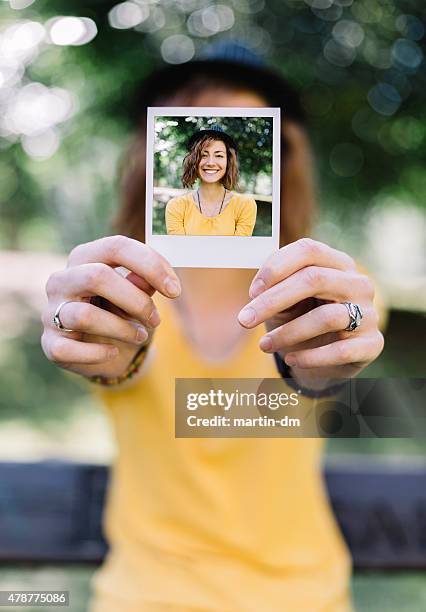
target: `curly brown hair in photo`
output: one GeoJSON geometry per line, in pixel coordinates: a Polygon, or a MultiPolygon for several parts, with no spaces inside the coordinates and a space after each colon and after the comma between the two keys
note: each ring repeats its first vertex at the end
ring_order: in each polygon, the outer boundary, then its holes
{"type": "MultiPolygon", "coordinates": [[[[182,183],[185,188],[192,188],[198,177],[198,170],[203,149],[206,143],[222,139],[209,136],[205,136],[194,143],[191,149],[184,158],[183,165],[182,183]]],[[[237,156],[234,149],[224,142],[227,154],[227,166],[225,174],[221,182],[227,190],[238,189],[238,182],[239,172],[237,156]]]]}

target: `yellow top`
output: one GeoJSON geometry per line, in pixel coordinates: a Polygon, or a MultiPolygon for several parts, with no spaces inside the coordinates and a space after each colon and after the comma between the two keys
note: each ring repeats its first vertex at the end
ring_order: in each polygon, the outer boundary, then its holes
{"type": "Polygon", "coordinates": [[[253,198],[239,194],[233,194],[228,203],[221,213],[212,217],[204,216],[194,202],[193,195],[190,193],[186,195],[172,198],[167,204],[165,214],[167,231],[167,235],[194,235],[205,236],[209,235],[224,236],[251,236],[256,222],[257,205],[253,198]]]}
{"type": "MultiPolygon", "coordinates": [[[[321,477],[320,458],[323,443],[322,439],[268,438],[174,438],[174,378],[278,377],[273,358],[259,350],[257,343],[264,329],[247,330],[244,341],[230,358],[218,365],[207,362],[190,346],[180,330],[173,307],[164,297],[156,296],[162,319],[145,364],[145,375],[127,389],[93,388],[111,415],[119,450],[112,472],[104,522],[105,532],[112,549],[104,564],[95,575],[92,612],[350,612],[349,595],[350,559],[332,514],[321,477]]],[[[302,398],[301,409],[311,406],[312,399],[302,398]]]]}

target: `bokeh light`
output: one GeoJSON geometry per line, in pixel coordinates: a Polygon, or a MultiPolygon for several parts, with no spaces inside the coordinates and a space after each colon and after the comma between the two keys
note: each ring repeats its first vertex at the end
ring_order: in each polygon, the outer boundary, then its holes
{"type": "Polygon", "coordinates": [[[328,62],[337,66],[342,67],[346,67],[352,64],[356,56],[356,50],[353,46],[349,46],[343,45],[335,40],[331,39],[326,44],[324,48],[324,55],[328,62]]]}
{"type": "Polygon", "coordinates": [[[416,42],[406,39],[401,38],[395,42],[392,48],[392,57],[395,63],[401,67],[410,70],[416,70],[420,65],[423,59],[423,52],[416,42]]]}
{"type": "Polygon", "coordinates": [[[386,69],[391,67],[391,56],[390,47],[384,44],[373,36],[371,36],[365,42],[362,48],[362,51],[365,59],[372,67],[380,69],[386,69]]]}
{"type": "Polygon", "coordinates": [[[69,118],[75,110],[76,102],[68,91],[60,88],[49,88],[39,83],[33,82],[21,88],[9,102],[1,122],[2,126],[13,134],[32,135],[63,122],[69,118]]]}
{"type": "Polygon", "coordinates": [[[339,44],[349,47],[358,47],[364,41],[364,30],[359,24],[351,20],[342,19],[335,24],[332,31],[333,36],[339,44]]]}
{"type": "Polygon", "coordinates": [[[376,85],[369,90],[367,98],[372,108],[378,113],[388,116],[393,115],[399,108],[401,101],[401,96],[395,87],[387,83],[381,82],[376,85]]]}
{"type": "Polygon", "coordinates": [[[108,14],[108,21],[111,26],[118,29],[126,29],[135,27],[148,18],[150,13],[149,6],[146,4],[138,4],[134,2],[123,2],[112,8],[108,14]]]}
{"type": "Polygon", "coordinates": [[[172,35],[164,40],[161,46],[161,53],[164,60],[169,63],[176,64],[187,62],[194,56],[195,50],[194,44],[190,37],[183,35],[172,35]]]}
{"type": "Polygon", "coordinates": [[[412,116],[398,118],[391,126],[391,133],[394,140],[401,149],[406,150],[414,150],[419,148],[424,141],[425,135],[425,127],[424,123],[412,116]]]}
{"type": "Polygon", "coordinates": [[[425,31],[424,25],[420,19],[413,15],[408,14],[405,14],[398,16],[395,23],[398,30],[403,36],[412,40],[418,41],[422,39],[424,35],[425,31]]]}
{"type": "Polygon", "coordinates": [[[14,85],[20,82],[23,76],[24,72],[24,66],[20,63],[15,60],[9,59],[2,57],[0,60],[0,105],[2,100],[4,100],[7,95],[8,90],[10,93],[10,88],[14,85]]]}
{"type": "Polygon", "coordinates": [[[189,17],[187,23],[188,32],[194,36],[207,37],[229,29],[234,25],[235,20],[233,11],[230,7],[220,4],[218,5],[213,5],[193,12],[189,17]]]}
{"type": "Polygon", "coordinates": [[[312,11],[315,16],[324,21],[333,22],[338,21],[341,17],[343,12],[342,7],[334,3],[332,6],[322,9],[312,7],[312,11]]]}
{"type": "Polygon", "coordinates": [[[35,21],[22,20],[11,25],[4,30],[0,39],[0,55],[1,59],[18,61],[24,63],[28,63],[36,56],[38,47],[45,38],[46,33],[43,25],[35,21]]]}
{"type": "Polygon", "coordinates": [[[32,5],[35,1],[36,0],[9,0],[9,4],[12,9],[18,10],[22,10],[32,5]]]}
{"type": "Polygon", "coordinates": [[[135,28],[138,31],[143,32],[149,34],[154,34],[159,31],[166,26],[166,17],[165,12],[161,6],[152,6],[150,9],[149,16],[142,20],[135,28]]]}
{"type": "Polygon", "coordinates": [[[65,17],[55,17],[47,22],[50,40],[54,44],[62,46],[73,45],[77,46],[86,44],[92,40],[97,35],[97,26],[93,20],[85,17],[77,17],[67,16],[65,17]]]}
{"type": "Polygon", "coordinates": [[[51,157],[58,150],[60,143],[59,135],[55,129],[48,129],[42,132],[32,135],[24,135],[21,141],[24,151],[31,157],[37,160],[45,160],[51,157]]]}
{"type": "Polygon", "coordinates": [[[351,11],[354,17],[359,21],[366,24],[372,24],[380,22],[383,18],[384,14],[384,9],[379,3],[374,0],[369,0],[364,2],[357,0],[351,5],[351,11]]]}
{"type": "Polygon", "coordinates": [[[372,143],[376,142],[378,133],[385,119],[385,118],[376,113],[369,107],[361,107],[354,115],[351,123],[354,134],[364,141],[372,143]]]}

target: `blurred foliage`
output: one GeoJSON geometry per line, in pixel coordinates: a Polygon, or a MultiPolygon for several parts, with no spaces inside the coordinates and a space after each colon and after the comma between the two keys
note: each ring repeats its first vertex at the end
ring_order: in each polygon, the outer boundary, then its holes
{"type": "MultiPolygon", "coordinates": [[[[115,0],[61,0],[2,0],[0,10],[0,248],[67,252],[76,244],[110,233],[118,198],[116,167],[137,124],[133,120],[135,91],[145,76],[164,62],[186,61],[212,43],[223,39],[240,40],[272,64],[300,91],[316,156],[325,222],[321,234],[359,257],[362,234],[368,214],[396,202],[398,215],[387,218],[386,232],[393,230],[391,241],[381,228],[382,216],[375,216],[374,235],[383,234],[388,251],[378,251],[382,261],[390,261],[393,275],[398,262],[405,262],[422,239],[420,217],[407,214],[410,206],[424,211],[426,199],[426,130],[424,97],[426,76],[424,58],[426,4],[421,0],[159,0],[126,2],[124,7],[115,0]],[[59,15],[90,19],[92,34],[86,44],[64,44],[72,29],[84,28],[84,21],[62,22],[53,21],[59,15]],[[403,258],[395,245],[401,232],[405,237],[403,258]]],[[[63,418],[68,408],[86,392],[77,382],[43,358],[34,324],[18,338],[2,342],[0,417],[17,416],[36,419],[63,418]]],[[[371,375],[423,375],[424,357],[420,342],[422,318],[405,324],[417,333],[412,342],[392,347],[389,343],[371,375]]],[[[420,256],[412,269],[424,269],[424,254],[419,247],[420,256]]]]}
{"type": "Polygon", "coordinates": [[[0,27],[4,36],[0,48],[0,65],[3,70],[0,109],[6,119],[12,121],[18,93],[30,83],[39,83],[49,88],[60,88],[71,95],[70,112],[55,122],[53,114],[47,131],[11,129],[0,129],[1,160],[0,165],[0,210],[1,216],[0,247],[67,250],[76,243],[110,232],[110,218],[117,205],[115,168],[133,127],[129,115],[137,84],[164,59],[173,62],[188,59],[211,42],[223,38],[239,39],[265,57],[300,90],[317,156],[319,175],[323,190],[323,208],[339,215],[344,210],[362,211],[391,195],[404,203],[424,207],[426,199],[426,180],[423,166],[426,149],[425,107],[424,34],[425,3],[420,0],[225,0],[168,0],[126,3],[125,10],[112,1],[87,0],[83,5],[71,0],[58,3],[51,0],[12,0],[0,2],[0,27]],[[59,14],[90,18],[98,31],[87,44],[50,44],[48,37],[53,35],[50,20],[59,14]],[[36,44],[13,42],[27,49],[10,61],[10,28],[27,20],[45,25],[48,34],[36,44]],[[6,71],[16,70],[9,85],[6,71]]]}
{"type": "Polygon", "coordinates": [[[26,327],[18,338],[3,339],[1,343],[0,364],[0,420],[11,420],[15,419],[32,422],[38,426],[62,422],[72,415],[75,408],[88,393],[88,385],[81,381],[77,376],[67,373],[50,362],[45,358],[40,345],[40,323],[29,319],[26,327]]]}
{"type": "MultiPolygon", "coordinates": [[[[154,185],[159,187],[182,189],[182,174],[183,160],[187,152],[187,142],[191,135],[198,130],[209,128],[217,124],[238,143],[239,180],[236,191],[240,193],[246,192],[263,195],[272,195],[272,119],[265,117],[175,117],[157,117],[155,123],[154,178],[154,185]]],[[[272,232],[272,204],[259,201],[254,236],[270,236],[272,232]]],[[[166,234],[164,211],[169,198],[163,197],[154,199],[153,218],[153,234],[166,234]]]]}

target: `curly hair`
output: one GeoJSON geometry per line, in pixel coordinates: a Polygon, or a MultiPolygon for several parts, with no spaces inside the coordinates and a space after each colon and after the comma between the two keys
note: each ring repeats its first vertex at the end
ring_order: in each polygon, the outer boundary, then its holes
{"type": "MultiPolygon", "coordinates": [[[[198,177],[198,170],[201,159],[203,149],[205,144],[217,140],[221,140],[220,137],[216,138],[207,135],[195,142],[191,149],[184,158],[183,167],[182,183],[185,188],[191,188],[198,177]]],[[[221,141],[225,144],[227,155],[227,165],[225,174],[221,181],[224,187],[229,190],[238,188],[238,183],[239,171],[236,151],[225,142],[221,141]]]]}

